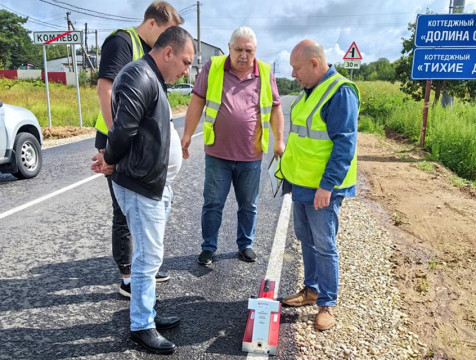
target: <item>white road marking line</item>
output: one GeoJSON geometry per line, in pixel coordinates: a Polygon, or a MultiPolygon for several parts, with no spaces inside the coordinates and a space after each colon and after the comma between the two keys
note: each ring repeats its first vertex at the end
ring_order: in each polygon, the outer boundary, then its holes
{"type": "Polygon", "coordinates": [[[283,200],[280,215],[278,221],[270,257],[266,274],[266,279],[275,280],[275,288],[274,293],[276,297],[278,294],[282,268],[286,239],[290,217],[292,201],[290,194],[285,194],[283,200]]]}
{"type": "MultiPolygon", "coordinates": [[[[275,281],[275,288],[274,293],[276,297],[278,294],[280,281],[287,233],[288,229],[292,202],[290,194],[286,194],[283,199],[280,213],[274,239],[267,270],[265,277],[267,279],[275,281]]],[[[258,360],[265,360],[269,359],[269,355],[248,353],[247,360],[251,359],[258,360]]]]}
{"type": "Polygon", "coordinates": [[[200,132],[196,134],[192,135],[192,138],[200,135],[204,133],[202,132],[204,131],[200,132]]]}
{"type": "Polygon", "coordinates": [[[0,213],[0,219],[7,217],[15,213],[23,210],[34,205],[58,195],[74,188],[95,179],[101,176],[105,176],[102,174],[97,174],[85,179],[80,181],[46,195],[34,200],[12,209],[2,213],[0,213]]]}

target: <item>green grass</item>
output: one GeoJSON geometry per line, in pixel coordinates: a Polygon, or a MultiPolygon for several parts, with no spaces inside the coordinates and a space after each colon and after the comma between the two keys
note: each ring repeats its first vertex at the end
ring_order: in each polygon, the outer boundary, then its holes
{"type": "MultiPolygon", "coordinates": [[[[439,105],[435,107],[430,106],[425,143],[425,150],[430,152],[430,161],[440,162],[462,178],[476,184],[476,104],[463,104],[455,99],[453,107],[444,109],[439,105]]],[[[365,82],[361,81],[356,83],[361,93],[361,103],[359,123],[359,131],[374,133],[383,137],[386,129],[396,131],[413,142],[419,143],[422,122],[423,102],[415,102],[404,95],[399,89],[399,85],[381,81],[365,82]]],[[[48,118],[45,85],[40,81],[27,81],[11,80],[0,78],[0,94],[2,100],[6,103],[22,106],[31,110],[38,118],[42,127],[48,127],[48,118]]],[[[79,121],[76,88],[59,84],[49,83],[52,126],[79,126],[79,121]]],[[[88,127],[94,126],[99,110],[98,100],[95,86],[81,86],[80,91],[83,126],[88,127]]],[[[188,104],[190,97],[177,94],[170,94],[169,99],[172,108],[188,104]]]]}
{"type": "Polygon", "coordinates": [[[433,172],[434,171],[434,167],[433,163],[427,161],[423,161],[418,163],[418,167],[422,170],[429,172],[433,172]]]}
{"type": "MultiPolygon", "coordinates": [[[[438,161],[450,169],[460,177],[476,183],[476,104],[466,104],[455,99],[452,107],[444,109],[439,105],[429,108],[425,141],[425,149],[431,154],[429,160],[438,161]]],[[[399,85],[377,81],[373,82],[357,82],[361,95],[361,104],[359,124],[359,130],[382,135],[385,129],[395,131],[416,143],[420,143],[420,137],[422,124],[423,102],[416,102],[406,97],[399,90],[399,85]]]]}
{"type": "MultiPolygon", "coordinates": [[[[0,78],[0,98],[5,103],[24,107],[32,111],[38,119],[42,127],[48,127],[48,117],[46,91],[45,84],[41,81],[28,81],[12,80],[0,78]]],[[[49,86],[52,126],[79,126],[79,116],[76,89],[76,87],[49,82],[49,86]]],[[[99,104],[95,86],[80,86],[80,95],[82,118],[83,127],[94,127],[99,111],[99,104]]],[[[172,108],[181,105],[188,105],[191,96],[184,96],[177,94],[170,94],[169,101],[172,108]]]]}

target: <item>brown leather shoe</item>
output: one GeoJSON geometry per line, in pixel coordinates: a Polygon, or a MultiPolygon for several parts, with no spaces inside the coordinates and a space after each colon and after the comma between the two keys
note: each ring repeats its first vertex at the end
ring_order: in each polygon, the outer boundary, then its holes
{"type": "Polygon", "coordinates": [[[286,305],[289,306],[298,307],[306,305],[312,305],[316,304],[316,301],[318,297],[318,294],[314,292],[308,287],[306,286],[301,290],[297,293],[283,298],[282,302],[286,305]]]}
{"type": "Polygon", "coordinates": [[[319,307],[319,311],[316,317],[315,323],[316,329],[320,331],[324,331],[329,329],[333,326],[335,321],[334,318],[333,308],[329,306],[321,306],[323,307],[319,307]]]}

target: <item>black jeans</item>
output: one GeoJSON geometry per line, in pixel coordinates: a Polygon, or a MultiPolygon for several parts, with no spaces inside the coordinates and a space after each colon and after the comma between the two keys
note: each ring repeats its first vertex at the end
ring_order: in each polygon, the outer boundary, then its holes
{"type": "Polygon", "coordinates": [[[112,181],[111,176],[106,176],[112,201],[113,211],[112,234],[112,250],[114,259],[122,275],[129,275],[131,272],[131,268],[133,248],[133,240],[127,224],[126,217],[122,212],[116,200],[112,186],[112,181]]]}

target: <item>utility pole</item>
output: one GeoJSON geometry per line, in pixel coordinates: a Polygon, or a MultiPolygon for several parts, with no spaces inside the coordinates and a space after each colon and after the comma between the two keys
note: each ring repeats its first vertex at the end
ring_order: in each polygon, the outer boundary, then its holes
{"type": "MultiPolygon", "coordinates": [[[[68,62],[68,71],[71,72],[70,59],[69,54],[69,50],[68,50],[70,46],[68,45],[66,45],[67,54],[68,62]]],[[[68,31],[71,31],[70,26],[70,22],[69,15],[71,14],[70,12],[66,12],[66,17],[67,21],[68,31]]]]}
{"type": "Polygon", "coordinates": [[[86,65],[85,58],[87,56],[89,56],[88,51],[88,47],[87,40],[88,36],[87,23],[85,23],[85,38],[84,36],[85,42],[85,54],[83,51],[83,59],[82,57],[83,68],[85,68],[85,63],[86,65]]]}
{"type": "MultiPolygon", "coordinates": [[[[85,55],[92,69],[94,68],[91,60],[87,52],[87,50],[85,50],[85,46],[82,44],[81,43],[81,47],[83,51],[83,54],[87,54],[85,55]]],[[[69,16],[67,17],[68,21],[68,31],[70,31],[70,25],[74,32],[75,30],[74,26],[72,23],[69,19],[69,16]]],[[[67,13],[68,16],[71,13],[67,13]]],[[[83,62],[83,66],[84,68],[84,64],[83,62]]],[[[74,49],[74,46],[73,47],[74,49]]]]}
{"type": "MultiPolygon", "coordinates": [[[[465,4],[465,0],[450,0],[449,11],[450,14],[454,14],[463,13],[465,4]]],[[[452,107],[453,101],[453,96],[452,94],[447,92],[446,89],[442,89],[441,104],[443,108],[448,107],[446,106],[452,107]]]]}
{"type": "Polygon", "coordinates": [[[98,32],[96,28],[95,32],[95,36],[96,50],[96,69],[98,72],[99,68],[99,59],[98,54],[99,56],[98,47],[98,32]]]}
{"type": "Polygon", "coordinates": [[[197,1],[197,40],[198,44],[197,55],[197,77],[199,73],[200,74],[202,67],[202,60],[201,47],[200,28],[200,3],[201,2],[197,1]]]}
{"type": "Polygon", "coordinates": [[[449,11],[450,15],[451,13],[456,14],[463,13],[465,5],[465,0],[450,0],[449,11]]]}

